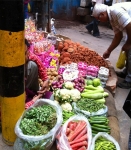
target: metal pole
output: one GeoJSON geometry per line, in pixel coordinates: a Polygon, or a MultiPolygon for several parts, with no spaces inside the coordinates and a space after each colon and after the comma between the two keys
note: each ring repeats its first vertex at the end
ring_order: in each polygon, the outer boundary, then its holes
{"type": "Polygon", "coordinates": [[[48,19],[47,32],[49,32],[50,34],[51,30],[51,13],[50,8],[51,2],[52,1],[48,0],[48,19]]]}
{"type": "Polygon", "coordinates": [[[25,102],[24,81],[24,72],[25,54],[24,33],[24,25],[23,0],[0,0],[0,96],[1,106],[2,128],[2,137],[5,143],[12,146],[16,138],[16,136],[14,132],[15,125],[17,121],[23,112],[24,110],[25,102]]]}
{"type": "Polygon", "coordinates": [[[42,0],[42,12],[41,10],[42,17],[42,21],[41,19],[42,23],[42,30],[46,31],[45,30],[45,8],[46,10],[45,4],[45,0],[42,0]]]}
{"type": "Polygon", "coordinates": [[[48,11],[48,0],[42,0],[42,29],[45,31],[47,31],[47,23],[48,19],[47,21],[48,11]]]}

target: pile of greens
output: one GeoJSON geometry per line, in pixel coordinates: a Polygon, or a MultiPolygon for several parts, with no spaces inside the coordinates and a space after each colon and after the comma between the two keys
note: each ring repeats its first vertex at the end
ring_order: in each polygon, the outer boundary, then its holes
{"type": "Polygon", "coordinates": [[[55,109],[53,108],[49,105],[41,105],[43,106],[35,107],[26,112],[24,117],[22,119],[20,123],[20,127],[22,131],[25,135],[34,135],[34,136],[47,134],[55,125],[57,121],[57,117],[55,109]]]}

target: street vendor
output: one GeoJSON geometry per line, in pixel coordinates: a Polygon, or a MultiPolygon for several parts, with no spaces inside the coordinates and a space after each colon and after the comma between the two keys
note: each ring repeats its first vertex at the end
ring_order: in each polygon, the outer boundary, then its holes
{"type": "Polygon", "coordinates": [[[125,43],[122,48],[122,51],[125,51],[127,56],[126,66],[122,72],[116,72],[118,76],[124,78],[124,81],[119,83],[118,82],[118,87],[122,88],[127,89],[131,88],[131,2],[125,2],[121,3],[118,3],[111,6],[109,6],[102,4],[96,4],[93,10],[93,15],[96,19],[101,21],[102,22],[106,22],[110,21],[112,27],[115,34],[111,44],[108,49],[104,52],[103,56],[105,59],[109,57],[111,53],[120,43],[123,37],[123,31],[125,30],[127,35],[127,39],[125,43]]]}
{"type": "Polygon", "coordinates": [[[43,64],[42,63],[35,54],[34,54],[30,52],[29,53],[28,47],[29,49],[29,44],[27,40],[25,40],[25,84],[26,96],[27,96],[26,98],[26,102],[30,101],[35,95],[38,95],[38,98],[42,97],[47,91],[49,87],[49,81],[47,75],[47,71],[43,64]],[[43,83],[41,88],[40,88],[38,80],[38,76],[42,79],[43,83]]]}

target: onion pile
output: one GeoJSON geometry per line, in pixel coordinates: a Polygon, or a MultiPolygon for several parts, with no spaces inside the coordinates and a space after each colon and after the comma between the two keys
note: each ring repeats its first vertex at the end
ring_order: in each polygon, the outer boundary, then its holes
{"type": "Polygon", "coordinates": [[[52,83],[52,88],[54,89],[58,89],[58,88],[62,89],[63,87],[64,80],[62,76],[60,75],[58,75],[58,80],[53,82],[52,83]]]}
{"type": "Polygon", "coordinates": [[[85,82],[84,78],[79,77],[79,78],[73,80],[74,86],[74,88],[78,89],[81,93],[84,89],[85,83],[85,82]]]}

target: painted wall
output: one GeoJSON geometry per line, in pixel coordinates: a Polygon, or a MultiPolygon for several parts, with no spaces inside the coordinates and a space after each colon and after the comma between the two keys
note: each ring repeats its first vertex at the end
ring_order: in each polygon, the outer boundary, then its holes
{"type": "Polygon", "coordinates": [[[59,19],[70,20],[75,20],[77,17],[77,9],[80,5],[80,0],[53,0],[52,9],[52,17],[59,19]]]}

